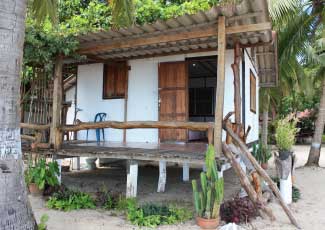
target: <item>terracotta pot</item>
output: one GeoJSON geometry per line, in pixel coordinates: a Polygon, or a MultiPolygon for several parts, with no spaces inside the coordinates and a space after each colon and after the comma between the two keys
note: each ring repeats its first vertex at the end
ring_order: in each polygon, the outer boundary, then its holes
{"type": "Polygon", "coordinates": [[[196,222],[199,227],[201,227],[201,229],[208,229],[212,230],[213,229],[215,230],[219,225],[219,218],[215,219],[207,219],[199,217],[196,217],[196,222]]]}
{"type": "Polygon", "coordinates": [[[265,163],[261,163],[261,167],[265,170],[269,169],[268,168],[268,163],[267,162],[265,163]]]}
{"type": "Polygon", "coordinates": [[[41,196],[43,194],[43,190],[40,190],[36,184],[34,183],[30,183],[28,186],[30,194],[33,195],[37,196],[41,196]]]}

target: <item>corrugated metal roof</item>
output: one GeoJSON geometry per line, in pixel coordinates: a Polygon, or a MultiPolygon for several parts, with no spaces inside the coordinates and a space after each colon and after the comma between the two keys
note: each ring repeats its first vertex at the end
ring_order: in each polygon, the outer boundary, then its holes
{"type": "MultiPolygon", "coordinates": [[[[137,25],[127,28],[122,28],[118,30],[101,31],[77,36],[80,43],[80,53],[99,60],[107,60],[130,59],[179,53],[184,53],[211,50],[217,50],[217,22],[219,16],[226,16],[227,28],[243,25],[252,25],[266,23],[270,23],[268,9],[266,0],[243,0],[240,4],[222,7],[218,6],[214,7],[207,11],[201,11],[193,15],[185,15],[170,19],[166,21],[159,20],[151,24],[137,25]],[[144,41],[149,40],[153,42],[142,43],[138,41],[144,41]],[[184,34],[179,38],[175,36],[184,34]],[[205,33],[210,30],[212,33],[205,33]],[[165,38],[158,40],[156,38],[165,38]],[[192,36],[184,36],[190,34],[192,36]],[[171,37],[175,38],[169,40],[171,37]]],[[[277,68],[276,51],[273,41],[271,28],[266,28],[245,32],[235,33],[227,36],[227,47],[232,49],[235,41],[239,41],[242,46],[262,46],[257,48],[257,64],[261,74],[261,86],[273,86],[277,81],[277,73],[274,77],[272,73],[265,73],[272,68],[274,73],[277,68]]]]}

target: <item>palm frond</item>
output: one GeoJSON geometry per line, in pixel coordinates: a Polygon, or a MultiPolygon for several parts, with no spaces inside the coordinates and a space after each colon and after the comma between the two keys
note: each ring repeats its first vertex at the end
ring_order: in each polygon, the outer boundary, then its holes
{"type": "Polygon", "coordinates": [[[49,18],[52,23],[56,23],[57,21],[57,0],[33,0],[32,9],[32,13],[34,14],[35,18],[38,23],[41,23],[45,21],[48,16],[49,18]]]}
{"type": "Polygon", "coordinates": [[[120,27],[127,27],[135,23],[135,7],[134,0],[109,0],[109,4],[111,5],[112,9],[112,17],[113,27],[117,28],[120,27]]]}
{"type": "Polygon", "coordinates": [[[289,58],[294,58],[306,48],[310,42],[309,38],[312,31],[312,25],[315,19],[315,18],[311,16],[305,12],[302,12],[285,25],[280,29],[279,36],[279,57],[280,65],[286,63],[289,58]]]}
{"type": "Polygon", "coordinates": [[[284,0],[286,1],[280,0],[268,0],[268,3],[270,15],[273,21],[281,24],[287,21],[293,16],[293,12],[297,11],[298,10],[301,3],[299,0],[284,0]]]}

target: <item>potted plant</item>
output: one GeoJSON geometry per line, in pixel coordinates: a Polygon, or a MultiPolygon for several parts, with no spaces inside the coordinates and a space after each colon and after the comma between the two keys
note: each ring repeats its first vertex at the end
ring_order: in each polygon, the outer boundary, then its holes
{"type": "Polygon", "coordinates": [[[25,178],[29,189],[30,193],[34,195],[41,195],[46,185],[53,186],[55,186],[59,184],[58,179],[59,172],[59,168],[57,163],[56,161],[46,164],[46,163],[45,159],[39,159],[35,164],[33,167],[30,163],[28,169],[26,172],[25,178]]]}
{"type": "Polygon", "coordinates": [[[196,180],[192,180],[193,195],[195,208],[196,218],[197,225],[204,229],[215,229],[219,225],[220,215],[219,217],[220,210],[220,206],[223,199],[224,191],[224,183],[223,178],[218,178],[217,166],[215,160],[215,155],[213,146],[209,145],[205,158],[206,168],[207,172],[201,172],[200,176],[201,192],[198,188],[198,184],[196,180]]]}
{"type": "Polygon", "coordinates": [[[253,151],[252,153],[253,155],[260,164],[261,166],[264,170],[268,169],[268,162],[269,160],[272,156],[271,150],[270,150],[269,146],[266,146],[259,142],[258,145],[256,144],[253,145],[253,151]]]}
{"type": "Polygon", "coordinates": [[[292,151],[292,147],[295,143],[295,141],[296,135],[300,129],[296,128],[297,122],[298,120],[291,115],[290,115],[282,119],[281,119],[277,122],[275,131],[275,135],[276,145],[278,149],[279,155],[280,160],[285,160],[294,153],[292,151]]]}
{"type": "Polygon", "coordinates": [[[276,155],[275,162],[277,170],[280,180],[280,192],[282,197],[287,204],[290,204],[292,201],[292,174],[294,166],[294,156],[292,151],[292,147],[294,144],[296,135],[299,130],[296,126],[298,120],[292,115],[291,115],[279,120],[276,126],[275,133],[276,145],[278,149],[278,155],[276,155]]]}

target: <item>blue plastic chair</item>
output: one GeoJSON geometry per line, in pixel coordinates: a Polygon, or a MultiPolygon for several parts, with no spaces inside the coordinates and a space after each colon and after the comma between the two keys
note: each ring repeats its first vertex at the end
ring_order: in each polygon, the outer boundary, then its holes
{"type": "MultiPolygon", "coordinates": [[[[97,113],[95,116],[94,122],[100,122],[104,121],[107,115],[106,113],[97,113]]],[[[105,142],[105,135],[104,128],[100,128],[102,129],[96,129],[96,141],[99,142],[100,142],[100,130],[102,130],[103,139],[105,142]]],[[[87,136],[86,138],[88,142],[88,131],[90,130],[87,130],[87,136]]]]}

